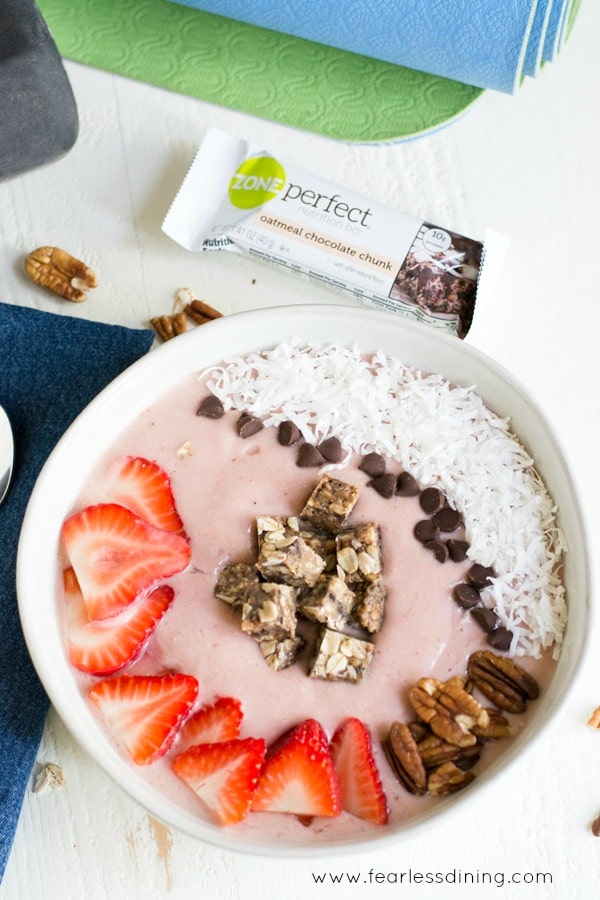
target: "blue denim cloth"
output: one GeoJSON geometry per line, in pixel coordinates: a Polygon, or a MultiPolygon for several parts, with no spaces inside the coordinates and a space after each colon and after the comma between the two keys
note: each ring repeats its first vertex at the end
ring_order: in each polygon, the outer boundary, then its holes
{"type": "Polygon", "coordinates": [[[0,881],[11,848],[26,786],[33,768],[49,703],[28,655],[18,617],[15,584],[15,568],[18,538],[24,513],[33,484],[48,455],[69,424],[99,391],[150,348],[153,338],[153,331],[127,329],[0,303],[0,401],[11,419],[16,447],[16,463],[10,492],[0,510],[0,881]]]}

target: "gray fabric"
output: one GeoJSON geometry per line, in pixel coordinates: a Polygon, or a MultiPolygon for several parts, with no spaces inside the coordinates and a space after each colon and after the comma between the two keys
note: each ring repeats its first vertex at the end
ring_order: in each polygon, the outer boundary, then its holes
{"type": "Polygon", "coordinates": [[[0,182],[63,156],[75,143],[78,133],[78,121],[77,108],[71,87],[56,46],[36,5],[32,0],[0,0],[0,182]]]}

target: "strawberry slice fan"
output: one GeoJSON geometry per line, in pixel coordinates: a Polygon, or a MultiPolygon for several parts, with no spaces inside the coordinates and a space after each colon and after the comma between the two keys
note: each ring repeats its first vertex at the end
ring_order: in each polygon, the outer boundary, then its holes
{"type": "Polygon", "coordinates": [[[0,508],[0,533],[2,540],[0,559],[0,632],[3,650],[0,660],[0,867],[1,880],[11,847],[27,783],[33,769],[48,707],[48,700],[32,666],[19,623],[15,583],[17,544],[25,510],[34,482],[50,451],[79,412],[113,379],[150,349],[154,336],[152,331],[122,328],[0,303],[0,402],[8,412],[16,438],[16,460],[13,483],[4,504],[0,508]]]}

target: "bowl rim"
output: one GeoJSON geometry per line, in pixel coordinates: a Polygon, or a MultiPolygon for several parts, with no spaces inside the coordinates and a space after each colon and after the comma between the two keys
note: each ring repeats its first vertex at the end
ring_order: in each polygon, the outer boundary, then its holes
{"type": "MultiPolygon", "coordinates": [[[[455,337],[388,312],[361,307],[327,304],[297,304],[243,311],[216,320],[162,345],[131,365],[99,393],[72,422],[47,459],[34,485],[23,521],[17,553],[17,599],[22,628],[33,664],[56,710],[69,731],[115,783],[161,821],[221,849],[263,856],[320,856],[384,846],[415,834],[461,809],[492,783],[498,783],[536,744],[571,692],[590,646],[592,573],[586,526],[577,490],[558,436],[526,387],[507,370],[480,350],[455,337]],[[76,719],[51,659],[44,657],[43,627],[36,616],[38,570],[28,562],[40,553],[34,538],[39,537],[41,511],[53,493],[51,481],[60,475],[63,458],[84,449],[96,415],[105,416],[120,399],[131,396],[150,375],[168,373],[169,385],[141,390],[145,398],[149,390],[157,399],[187,374],[203,370],[207,365],[189,366],[198,344],[212,365],[241,352],[252,352],[298,337],[307,342],[323,344],[319,334],[324,329],[341,335],[339,344],[358,344],[365,353],[378,348],[361,345],[363,334],[380,331],[386,347],[394,336],[400,336],[412,353],[422,354],[424,346],[444,360],[442,367],[434,369],[449,378],[443,369],[462,352],[471,368],[487,375],[485,389],[470,379],[489,407],[495,408],[485,396],[491,385],[501,384],[513,399],[520,398],[525,414],[531,414],[543,431],[553,463],[561,470],[578,540],[575,562],[584,585],[578,600],[580,624],[574,637],[568,626],[557,673],[566,670],[567,683],[558,687],[554,678],[541,708],[549,710],[543,718],[537,709],[524,741],[520,736],[461,794],[445,799],[420,816],[378,831],[319,843],[278,840],[270,836],[256,840],[184,814],[138,776],[131,782],[131,766],[111,753],[106,758],[108,739],[99,732],[89,730],[89,721],[76,719]],[[216,349],[233,337],[235,346],[248,349],[221,354],[216,349]],[[309,331],[313,337],[303,337],[302,331],[309,331]],[[265,332],[265,340],[256,339],[265,332]]],[[[404,355],[383,350],[405,362],[404,355]]],[[[50,597],[55,603],[54,581],[50,597]]],[[[117,435],[122,426],[111,426],[117,435]]],[[[111,442],[101,442],[104,451],[111,442]]],[[[135,417],[127,412],[127,421],[135,417]]],[[[72,489],[73,500],[78,489],[72,489]]],[[[89,474],[90,465],[83,468],[89,474]]]]}

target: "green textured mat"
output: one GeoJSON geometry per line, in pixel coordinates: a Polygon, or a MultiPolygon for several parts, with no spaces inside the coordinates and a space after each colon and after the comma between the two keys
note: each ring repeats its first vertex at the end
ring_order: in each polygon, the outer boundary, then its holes
{"type": "Polygon", "coordinates": [[[37,0],[60,51],[65,58],[280,123],[345,141],[370,142],[401,140],[435,130],[463,113],[482,93],[480,89],[213,15],[161,0],[37,0]]]}

